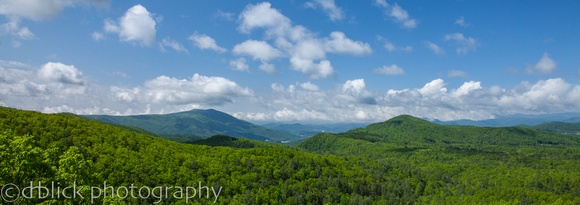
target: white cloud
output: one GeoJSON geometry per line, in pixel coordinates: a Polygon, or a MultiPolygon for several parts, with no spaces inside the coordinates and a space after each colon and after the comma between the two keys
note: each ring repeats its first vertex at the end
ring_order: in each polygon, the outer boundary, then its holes
{"type": "Polygon", "coordinates": [[[445,93],[447,90],[448,89],[444,87],[445,85],[444,81],[441,79],[436,79],[426,84],[425,85],[423,88],[417,90],[423,95],[426,96],[430,96],[442,93],[445,93]]]}
{"type": "Polygon", "coordinates": [[[388,51],[392,52],[396,50],[396,47],[391,42],[387,41],[384,46],[388,51]]]}
{"type": "Polygon", "coordinates": [[[74,84],[83,85],[85,82],[80,71],[72,65],[66,65],[59,62],[50,62],[45,64],[39,69],[38,74],[39,78],[48,81],[57,81],[64,84],[74,84]]]}
{"type": "Polygon", "coordinates": [[[344,33],[335,31],[330,34],[330,39],[326,41],[326,48],[328,52],[341,53],[346,53],[354,55],[362,55],[372,53],[372,49],[368,43],[364,43],[360,41],[355,41],[348,39],[344,33]]]}
{"type": "Polygon", "coordinates": [[[176,41],[171,39],[172,38],[166,37],[161,41],[161,45],[164,46],[170,47],[171,48],[178,52],[184,52],[189,53],[187,49],[185,49],[183,45],[176,41]]]}
{"type": "Polygon", "coordinates": [[[103,38],[104,40],[104,34],[99,32],[94,32],[91,34],[91,38],[92,36],[93,40],[98,41],[102,40],[103,38]]]}
{"type": "Polygon", "coordinates": [[[212,38],[204,34],[198,34],[197,32],[187,38],[194,43],[194,45],[203,50],[207,49],[222,53],[227,51],[226,49],[221,47],[217,45],[216,41],[212,38]]]}
{"type": "MultiPolygon", "coordinates": [[[[210,105],[221,105],[232,102],[232,97],[246,97],[254,95],[250,89],[241,87],[234,82],[221,77],[209,77],[195,74],[189,79],[180,79],[164,76],[160,76],[152,80],[145,82],[144,86],[132,89],[117,89],[115,93],[119,96],[128,95],[131,99],[135,98],[143,103],[148,103],[161,104],[165,103],[177,105],[197,104],[210,105]]],[[[121,97],[120,100],[128,98],[126,97],[121,97]]]]}
{"type": "Polygon", "coordinates": [[[460,54],[467,54],[467,52],[476,50],[476,48],[479,44],[476,39],[475,39],[471,37],[466,37],[461,33],[456,33],[452,34],[448,34],[444,37],[446,41],[452,40],[456,41],[456,42],[460,47],[456,49],[457,53],[460,54]]]}
{"type": "Polygon", "coordinates": [[[469,76],[466,72],[458,70],[449,70],[447,73],[447,77],[467,77],[469,76]]]}
{"type": "Polygon", "coordinates": [[[295,70],[299,71],[303,73],[308,74],[310,79],[314,79],[325,78],[334,74],[334,70],[329,60],[322,60],[317,63],[316,64],[313,60],[307,59],[303,59],[299,57],[292,57],[290,60],[292,69],[295,70]]]}
{"type": "Polygon", "coordinates": [[[555,61],[548,56],[550,55],[546,52],[545,52],[542,57],[539,61],[533,68],[533,69],[541,74],[546,74],[544,75],[551,74],[558,69],[555,61]]]}
{"type": "Polygon", "coordinates": [[[216,13],[216,17],[219,17],[229,21],[233,21],[234,19],[235,14],[234,13],[226,12],[219,10],[216,13]]]}
{"type": "Polygon", "coordinates": [[[107,5],[111,2],[108,0],[42,0],[2,0],[0,3],[0,14],[8,16],[15,18],[27,18],[35,21],[39,21],[44,19],[53,17],[57,15],[66,7],[73,6],[76,4],[84,4],[103,5],[107,5]]]}
{"type": "Polygon", "coordinates": [[[260,59],[258,60],[267,61],[282,56],[281,52],[264,41],[248,40],[244,42],[236,45],[232,50],[234,54],[239,55],[246,55],[250,56],[255,60],[260,59]]]}
{"type": "Polygon", "coordinates": [[[27,40],[36,39],[36,36],[27,28],[29,27],[21,27],[20,24],[20,20],[17,18],[11,18],[9,22],[4,24],[0,25],[0,36],[5,35],[11,35],[16,38],[14,39],[13,40],[13,47],[18,48],[21,44],[19,40],[27,40]]]}
{"type": "Polygon", "coordinates": [[[463,27],[469,27],[470,25],[470,24],[465,22],[465,20],[463,16],[462,16],[454,22],[456,23],[455,24],[459,25],[463,27]]]}
{"type": "Polygon", "coordinates": [[[235,70],[240,71],[249,71],[249,67],[246,63],[246,59],[242,57],[235,60],[230,61],[229,63],[230,67],[231,67],[235,70]]]}
{"type": "Polygon", "coordinates": [[[268,62],[263,61],[261,65],[260,64],[259,69],[270,74],[276,74],[277,72],[276,67],[275,69],[275,65],[267,63],[268,62]]]}
{"type": "Polygon", "coordinates": [[[313,91],[318,91],[320,90],[318,86],[310,82],[307,82],[299,84],[300,87],[306,90],[313,91]]]}
{"type": "MultiPolygon", "coordinates": [[[[270,3],[265,2],[254,5],[249,5],[240,13],[238,21],[241,25],[237,28],[244,33],[248,33],[255,29],[259,28],[264,30],[265,37],[265,41],[248,40],[235,46],[233,50],[235,55],[246,55],[250,56],[255,60],[260,60],[266,62],[274,58],[282,57],[289,58],[290,65],[290,69],[304,73],[309,78],[313,79],[326,78],[334,74],[334,69],[331,65],[330,61],[326,60],[326,53],[348,54],[358,56],[373,52],[369,44],[364,42],[351,40],[342,32],[338,31],[332,32],[329,37],[320,37],[303,26],[299,25],[293,26],[291,21],[277,10],[272,8],[270,3]],[[273,44],[276,48],[266,41],[273,40],[273,44]]],[[[263,64],[263,68],[267,64],[263,64]]]]}
{"type": "Polygon", "coordinates": [[[452,95],[456,97],[457,97],[469,94],[471,91],[476,90],[482,89],[481,84],[481,82],[469,81],[471,82],[464,82],[464,84],[457,89],[452,92],[452,95]]]}
{"type": "Polygon", "coordinates": [[[149,113],[167,113],[188,110],[195,108],[224,105],[233,102],[237,99],[250,98],[254,95],[252,90],[242,87],[230,80],[220,77],[210,77],[197,74],[190,78],[180,79],[163,76],[147,81],[142,86],[130,87],[121,87],[115,86],[107,87],[89,83],[83,76],[81,71],[74,66],[61,63],[49,62],[34,70],[21,70],[19,64],[9,63],[0,65],[0,99],[7,106],[45,112],[71,112],[79,114],[104,114],[121,115],[149,113]],[[6,68],[1,66],[11,66],[6,68]]]}
{"type": "Polygon", "coordinates": [[[319,6],[327,13],[332,21],[340,20],[344,18],[344,13],[341,8],[337,7],[335,4],[334,0],[315,0],[312,2],[307,2],[307,7],[316,8],[319,6]]]}
{"type": "Polygon", "coordinates": [[[497,86],[484,87],[482,82],[467,81],[457,88],[448,88],[443,79],[436,79],[418,88],[407,88],[399,90],[377,91],[367,90],[365,79],[352,79],[325,90],[310,82],[291,84],[287,86],[277,83],[271,84],[272,92],[258,95],[248,88],[243,87],[228,79],[220,77],[210,77],[197,74],[185,79],[162,76],[146,81],[140,86],[131,87],[101,86],[90,83],[82,74],[81,70],[74,66],[61,63],[49,62],[36,69],[31,69],[18,62],[0,61],[0,97],[1,105],[46,112],[71,112],[79,114],[106,114],[119,115],[153,113],[167,113],[199,108],[238,106],[234,115],[246,120],[311,121],[382,121],[401,114],[409,114],[419,117],[443,120],[472,119],[476,120],[493,118],[496,114],[573,112],[580,109],[580,85],[573,85],[560,78],[542,80],[532,83],[524,81],[517,85],[504,88],[497,86]]]}
{"type": "MultiPolygon", "coordinates": [[[[110,0],[0,0],[0,15],[3,15],[7,17],[8,21],[7,23],[0,25],[0,36],[8,34],[16,37],[21,40],[37,39],[33,32],[29,30],[27,26],[20,26],[20,23],[23,18],[30,19],[34,21],[41,21],[58,15],[65,7],[69,7],[78,4],[85,4],[101,6],[109,4],[110,0]]],[[[18,40],[13,38],[12,42],[14,47],[19,47],[23,44],[18,40]]]]}
{"type": "Polygon", "coordinates": [[[239,29],[241,32],[248,33],[252,30],[256,28],[267,28],[268,32],[266,33],[269,35],[274,35],[283,36],[287,29],[291,28],[291,21],[285,16],[281,14],[278,10],[271,8],[271,4],[268,2],[263,2],[255,5],[249,4],[242,12],[239,16],[238,20],[240,23],[239,29]]]}
{"type": "Polygon", "coordinates": [[[268,111],[260,112],[237,112],[236,116],[250,120],[275,120],[290,121],[299,120],[314,121],[318,120],[337,121],[382,121],[401,114],[409,114],[420,117],[443,120],[471,119],[475,120],[488,119],[498,114],[523,113],[537,113],[574,111],[580,108],[580,85],[573,86],[561,79],[555,79],[541,80],[534,84],[524,82],[512,88],[500,88],[499,86],[483,87],[480,82],[472,81],[465,82],[459,87],[448,92],[445,82],[441,79],[436,79],[426,84],[421,88],[410,88],[399,90],[390,90],[384,93],[368,91],[363,79],[350,80],[334,89],[320,90],[295,89],[295,85],[291,85],[286,88],[280,84],[272,84],[273,91],[272,96],[266,96],[268,111]],[[316,112],[317,116],[309,115],[316,112]]]}
{"type": "Polygon", "coordinates": [[[375,0],[375,4],[378,6],[384,7],[388,7],[390,5],[384,0],[375,0]]]}
{"type": "Polygon", "coordinates": [[[401,75],[405,74],[404,70],[395,64],[390,65],[392,66],[384,66],[381,68],[379,68],[373,69],[373,72],[376,73],[388,75],[401,75]]]}
{"type": "MultiPolygon", "coordinates": [[[[403,51],[410,52],[414,49],[413,48],[412,46],[401,47],[397,47],[396,45],[389,41],[385,39],[385,43],[383,47],[389,51],[389,52],[393,52],[399,50],[403,51]]],[[[383,38],[379,36],[379,40],[383,40],[383,38]]]]}
{"type": "Polygon", "coordinates": [[[402,25],[403,27],[408,28],[416,28],[418,23],[415,19],[410,18],[409,13],[397,4],[395,2],[395,5],[390,5],[383,0],[376,0],[375,3],[377,6],[382,7],[385,9],[385,14],[391,17],[393,21],[402,25]]]}
{"type": "Polygon", "coordinates": [[[359,94],[366,90],[366,85],[364,79],[356,79],[354,80],[347,80],[343,85],[342,87],[343,91],[348,93],[355,94],[359,94]]]}
{"type": "Polygon", "coordinates": [[[442,48],[435,44],[431,42],[428,42],[427,40],[426,44],[427,48],[428,48],[434,52],[434,53],[438,55],[442,55],[446,53],[445,52],[442,48]]]}
{"type": "Polygon", "coordinates": [[[154,44],[156,40],[156,22],[153,18],[153,14],[152,14],[144,7],[139,4],[128,9],[124,16],[120,18],[118,23],[114,21],[110,20],[105,20],[105,24],[104,28],[105,32],[118,33],[121,41],[130,42],[136,42],[143,46],[150,46],[154,44]]]}

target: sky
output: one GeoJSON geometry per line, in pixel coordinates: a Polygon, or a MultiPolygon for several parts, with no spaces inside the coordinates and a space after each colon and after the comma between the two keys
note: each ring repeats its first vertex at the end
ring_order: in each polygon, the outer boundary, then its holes
{"type": "Polygon", "coordinates": [[[0,0],[0,106],[4,106],[47,113],[68,112],[79,114],[131,115],[142,114],[162,114],[197,109],[215,109],[252,122],[378,122],[403,114],[444,121],[461,119],[482,120],[510,114],[535,114],[579,112],[580,105],[580,1],[401,1],[379,0],[357,1],[335,0],[246,1],[184,0],[164,1],[140,0],[0,0]]]}

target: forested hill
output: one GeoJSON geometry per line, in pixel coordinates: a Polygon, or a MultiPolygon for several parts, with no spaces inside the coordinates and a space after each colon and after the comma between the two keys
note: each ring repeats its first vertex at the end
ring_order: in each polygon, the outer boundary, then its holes
{"type": "Polygon", "coordinates": [[[364,128],[354,129],[339,135],[376,142],[403,143],[410,144],[475,144],[496,145],[519,146],[551,146],[555,145],[574,146],[580,145],[580,137],[557,134],[528,128],[516,127],[485,127],[463,126],[441,125],[407,115],[401,115],[384,122],[372,124],[364,128]]]}
{"type": "Polygon", "coordinates": [[[417,201],[420,197],[412,195],[413,189],[412,185],[403,186],[404,179],[411,175],[399,175],[388,178],[376,175],[371,167],[379,167],[377,163],[361,159],[325,156],[285,149],[264,148],[236,149],[228,147],[214,147],[173,142],[66,114],[44,114],[36,112],[0,107],[0,187],[10,184],[23,188],[31,182],[47,184],[53,181],[61,187],[76,186],[84,198],[66,199],[62,197],[56,199],[48,197],[40,198],[33,195],[32,199],[24,199],[21,204],[153,204],[186,204],[185,193],[175,195],[176,188],[205,186],[215,188],[215,192],[209,190],[209,199],[206,195],[189,198],[189,204],[254,204],[337,204],[341,203],[370,204],[374,202],[380,204],[397,204],[406,201],[417,201]],[[105,182],[107,186],[117,187],[130,185],[138,188],[146,186],[153,191],[155,187],[173,187],[167,195],[161,199],[152,194],[145,198],[129,196],[124,199],[98,196],[91,202],[91,187],[103,187],[105,182]],[[219,198],[213,195],[221,188],[219,198]],[[405,196],[400,190],[407,190],[405,196]]]}
{"type": "Polygon", "coordinates": [[[576,123],[554,122],[547,122],[531,126],[527,125],[518,125],[518,127],[524,127],[531,128],[539,130],[547,131],[557,133],[569,135],[572,135],[580,137],[580,123],[576,123]]]}
{"type": "Polygon", "coordinates": [[[215,135],[226,135],[236,137],[263,141],[267,140],[277,142],[299,138],[295,135],[275,130],[268,129],[251,123],[246,121],[240,120],[228,114],[212,109],[205,110],[195,109],[190,111],[169,114],[155,115],[114,116],[102,115],[85,115],[86,118],[139,127],[157,134],[190,134],[207,137],[215,135]]]}

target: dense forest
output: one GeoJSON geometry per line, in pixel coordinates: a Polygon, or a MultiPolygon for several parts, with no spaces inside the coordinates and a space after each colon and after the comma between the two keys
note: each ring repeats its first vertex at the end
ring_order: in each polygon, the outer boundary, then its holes
{"type": "MultiPolygon", "coordinates": [[[[548,133],[526,128],[485,128],[437,125],[408,116],[404,116],[340,134],[317,134],[295,147],[224,136],[219,136],[183,143],[166,140],[159,136],[121,126],[89,120],[69,114],[45,114],[8,108],[0,108],[0,187],[12,184],[25,188],[31,181],[47,183],[55,180],[62,186],[88,187],[81,192],[91,197],[89,186],[102,186],[105,180],[108,186],[167,187],[207,186],[220,191],[219,197],[214,197],[214,189],[202,192],[204,197],[188,199],[169,194],[166,198],[98,197],[92,202],[98,204],[187,204],[338,204],[557,204],[580,204],[580,141],[578,137],[548,133]]],[[[22,204],[82,204],[92,203],[90,197],[71,199],[36,198],[17,201],[22,204]]]]}

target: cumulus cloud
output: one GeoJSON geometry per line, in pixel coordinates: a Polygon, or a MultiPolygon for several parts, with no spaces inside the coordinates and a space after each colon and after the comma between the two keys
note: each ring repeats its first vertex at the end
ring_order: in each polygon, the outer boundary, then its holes
{"type": "Polygon", "coordinates": [[[438,55],[442,55],[445,54],[445,51],[440,47],[438,45],[428,41],[426,43],[427,48],[431,50],[436,54],[438,55]]]}
{"type": "Polygon", "coordinates": [[[373,92],[368,90],[363,79],[349,80],[329,90],[311,89],[297,89],[297,87],[303,88],[300,84],[285,86],[278,83],[272,85],[272,96],[263,96],[267,101],[268,111],[258,112],[236,112],[235,116],[248,120],[270,120],[293,121],[297,120],[314,121],[382,121],[401,114],[408,114],[431,119],[448,120],[467,119],[478,120],[492,118],[498,114],[563,112],[574,111],[580,108],[580,85],[572,85],[559,78],[555,78],[531,83],[525,81],[511,88],[502,88],[498,86],[484,87],[480,81],[468,81],[456,88],[448,88],[444,80],[436,79],[418,88],[409,88],[398,90],[391,89],[386,92],[373,92]],[[316,116],[310,115],[317,112],[316,116]]]}
{"type": "Polygon", "coordinates": [[[314,0],[314,1],[306,3],[306,6],[315,9],[319,7],[321,7],[327,14],[333,22],[334,21],[340,20],[344,18],[344,13],[341,8],[337,7],[335,4],[334,0],[314,0]]]}
{"type": "Polygon", "coordinates": [[[458,70],[449,70],[447,73],[447,77],[467,77],[469,76],[466,72],[458,70]]]}
{"type": "Polygon", "coordinates": [[[105,24],[104,28],[105,32],[118,33],[119,37],[121,41],[130,42],[135,42],[143,46],[150,46],[155,44],[156,38],[156,21],[153,19],[154,15],[149,12],[146,8],[139,4],[128,9],[124,15],[120,18],[118,22],[111,20],[105,20],[105,24]]]}
{"type": "Polygon", "coordinates": [[[190,79],[179,79],[166,76],[160,76],[152,80],[146,81],[143,87],[131,88],[133,89],[125,88],[112,87],[111,90],[117,98],[119,100],[131,102],[134,101],[145,103],[163,104],[164,103],[176,105],[198,104],[207,105],[221,105],[232,102],[231,97],[252,96],[253,92],[250,89],[241,87],[234,82],[221,77],[210,77],[194,74],[190,79]]]}
{"type": "Polygon", "coordinates": [[[464,84],[457,89],[452,92],[452,96],[457,97],[469,94],[471,91],[475,90],[482,89],[481,84],[481,82],[470,81],[468,82],[464,82],[464,84]]]}
{"type": "Polygon", "coordinates": [[[271,8],[271,4],[268,2],[265,2],[254,5],[250,4],[246,6],[246,7],[239,16],[238,20],[240,23],[239,30],[244,33],[248,33],[252,30],[256,28],[266,28],[268,31],[268,35],[274,35],[283,36],[287,29],[291,28],[291,23],[290,19],[285,16],[275,9],[271,8]]]}
{"type": "Polygon", "coordinates": [[[271,45],[264,41],[248,40],[244,42],[236,45],[233,49],[233,53],[237,55],[246,55],[250,56],[255,60],[260,59],[258,60],[267,61],[282,56],[282,53],[277,49],[271,46],[271,45]]]}
{"type": "Polygon", "coordinates": [[[189,53],[187,49],[185,49],[183,45],[176,41],[171,39],[172,38],[166,37],[161,42],[162,49],[164,47],[169,47],[173,49],[178,52],[182,52],[189,53]]]}
{"type": "Polygon", "coordinates": [[[364,43],[360,41],[354,41],[350,39],[346,38],[345,34],[341,32],[332,32],[330,35],[330,39],[326,41],[326,47],[328,52],[339,53],[346,53],[354,55],[362,55],[372,53],[372,49],[368,43],[364,43]]]}
{"type": "Polygon", "coordinates": [[[383,0],[376,0],[374,4],[385,9],[385,14],[390,17],[393,21],[402,25],[403,27],[408,28],[416,28],[418,24],[416,20],[411,18],[406,10],[405,10],[397,4],[393,5],[390,5],[383,0]]]}
{"type": "Polygon", "coordinates": [[[221,47],[217,45],[216,41],[212,38],[204,34],[198,34],[196,31],[194,34],[188,37],[188,40],[192,41],[195,46],[203,50],[207,49],[222,53],[227,51],[226,49],[221,47]]]}
{"type": "Polygon", "coordinates": [[[248,5],[241,13],[238,19],[240,32],[249,33],[255,29],[263,29],[265,36],[265,41],[248,40],[239,44],[234,47],[233,52],[238,55],[245,55],[250,56],[255,60],[261,60],[263,63],[261,68],[271,68],[266,63],[270,60],[278,57],[289,58],[290,69],[304,73],[307,77],[312,79],[327,78],[335,73],[330,61],[326,59],[326,53],[347,54],[358,56],[368,54],[373,52],[369,44],[364,42],[351,40],[343,32],[337,31],[330,33],[329,37],[320,37],[303,26],[299,25],[293,26],[291,21],[278,10],[271,8],[271,3],[266,2],[253,5],[248,5]],[[266,41],[273,40],[273,44],[266,41]]]}
{"type": "Polygon", "coordinates": [[[318,86],[310,82],[304,82],[306,83],[302,83],[301,82],[300,87],[306,90],[313,91],[318,91],[320,90],[318,86]]]}
{"type": "Polygon", "coordinates": [[[232,69],[239,71],[249,71],[249,67],[246,63],[246,59],[242,57],[235,60],[230,61],[229,64],[232,69]]]}
{"type": "Polygon", "coordinates": [[[404,70],[395,64],[390,65],[392,66],[384,66],[379,68],[373,69],[373,72],[376,73],[388,75],[401,75],[405,74],[404,70]]]}
{"type": "Polygon", "coordinates": [[[169,113],[187,110],[195,108],[219,106],[231,103],[240,98],[250,98],[255,95],[251,89],[242,87],[229,79],[218,77],[212,77],[195,74],[190,78],[182,79],[162,76],[146,81],[143,85],[134,87],[104,86],[89,83],[77,67],[58,62],[49,62],[35,69],[23,68],[21,63],[1,63],[0,68],[0,101],[6,106],[45,112],[70,112],[78,114],[103,114],[120,115],[154,113],[169,113]]]}
{"type": "Polygon", "coordinates": [[[545,52],[540,60],[536,64],[532,66],[528,66],[524,71],[528,74],[540,74],[547,75],[551,74],[557,70],[558,69],[555,61],[549,57],[549,53],[545,52]]]}
{"type": "Polygon", "coordinates": [[[465,20],[463,16],[462,16],[454,22],[456,23],[455,24],[459,25],[463,27],[469,27],[470,25],[470,24],[465,22],[465,20]]]}
{"type": "Polygon", "coordinates": [[[479,46],[479,44],[476,39],[475,39],[471,37],[466,37],[461,33],[456,33],[452,34],[448,34],[444,37],[446,41],[453,40],[459,45],[459,48],[455,49],[458,54],[466,54],[470,51],[475,51],[477,46],[479,46]]]}
{"type": "Polygon", "coordinates": [[[580,85],[571,84],[560,78],[554,78],[532,82],[524,81],[512,87],[487,86],[478,81],[467,81],[457,87],[449,87],[443,79],[436,79],[414,88],[383,91],[372,91],[367,88],[365,79],[351,79],[335,86],[323,89],[311,82],[294,83],[286,86],[280,83],[271,84],[271,93],[256,94],[251,90],[223,77],[214,77],[197,74],[185,79],[163,76],[146,81],[142,85],[133,87],[111,86],[101,86],[90,83],[76,66],[51,61],[35,69],[18,62],[0,61],[0,100],[3,105],[46,112],[71,112],[79,114],[105,114],[120,115],[154,113],[167,113],[199,108],[227,106],[243,106],[245,109],[236,109],[232,114],[245,120],[312,121],[382,121],[401,114],[409,114],[420,117],[443,120],[471,119],[475,120],[488,119],[500,114],[526,113],[530,114],[539,113],[572,112],[580,109],[580,85]]]}
{"type": "Polygon", "coordinates": [[[51,81],[57,81],[61,83],[68,84],[75,84],[82,85],[85,83],[81,72],[76,68],[72,65],[66,65],[59,62],[50,62],[45,64],[39,69],[38,74],[39,78],[44,80],[51,81]]]}

